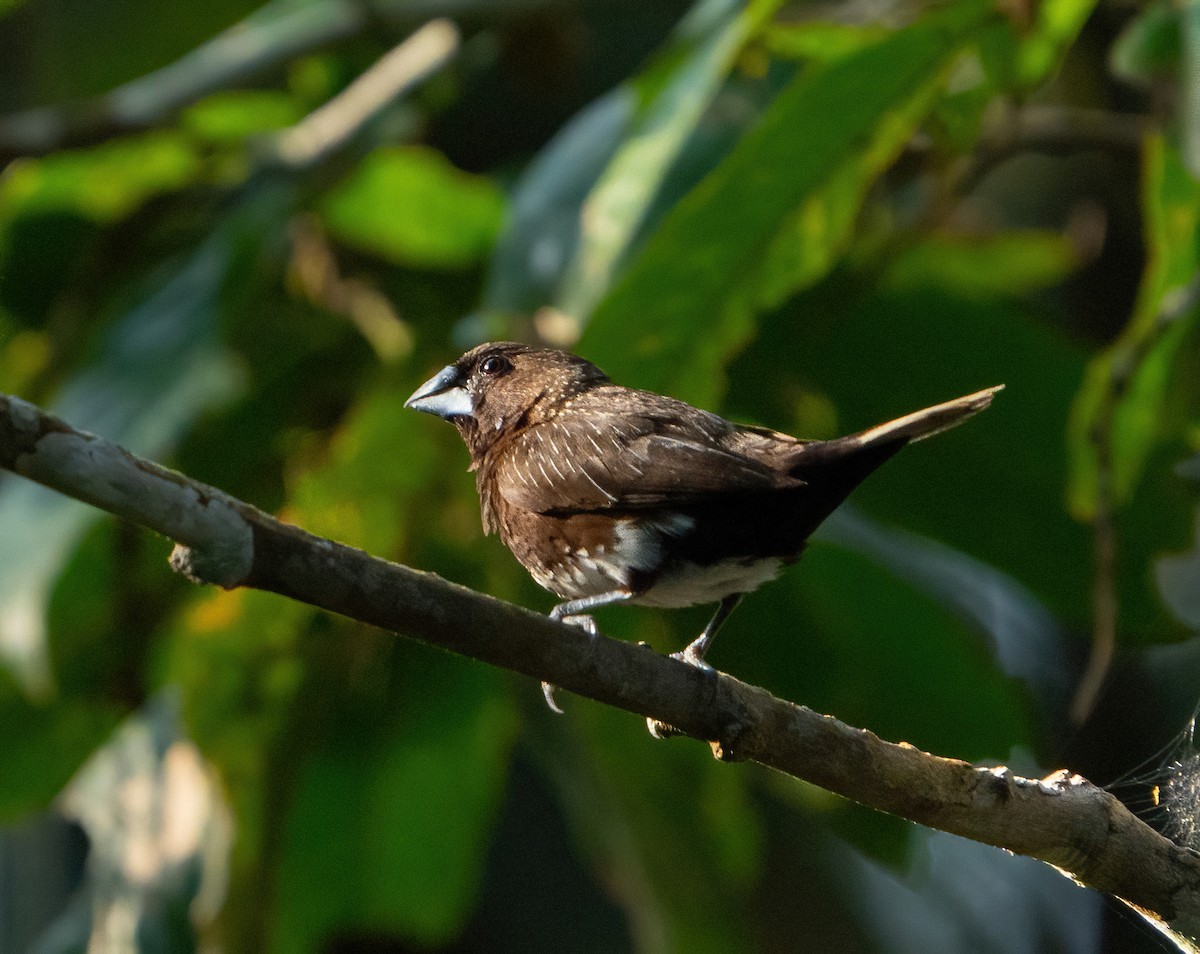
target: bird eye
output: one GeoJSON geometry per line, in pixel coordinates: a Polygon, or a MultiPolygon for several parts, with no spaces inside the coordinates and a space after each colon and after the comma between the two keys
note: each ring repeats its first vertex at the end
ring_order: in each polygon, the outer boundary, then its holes
{"type": "Polygon", "coordinates": [[[487,358],[480,364],[479,369],[481,373],[487,376],[498,376],[510,370],[512,366],[508,360],[502,357],[493,355],[487,358]]]}

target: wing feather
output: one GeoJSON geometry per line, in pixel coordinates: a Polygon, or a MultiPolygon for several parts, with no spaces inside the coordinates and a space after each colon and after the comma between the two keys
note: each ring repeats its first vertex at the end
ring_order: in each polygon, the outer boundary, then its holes
{"type": "Polygon", "coordinates": [[[756,493],[804,484],[780,467],[740,451],[750,449],[743,430],[717,417],[660,395],[614,387],[600,387],[578,396],[555,417],[521,431],[507,448],[495,473],[496,491],[508,504],[541,513],[573,513],[615,510],[625,511],[690,504],[725,496],[756,493]],[[542,481],[528,481],[528,473],[542,474],[542,481]]]}

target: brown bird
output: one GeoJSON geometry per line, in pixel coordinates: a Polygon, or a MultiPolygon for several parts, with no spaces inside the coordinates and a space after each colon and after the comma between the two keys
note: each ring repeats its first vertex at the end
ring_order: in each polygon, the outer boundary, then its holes
{"type": "MultiPolygon", "coordinates": [[[[715,601],[717,610],[699,637],[675,657],[701,668],[716,631],[745,594],[774,578],[800,555],[810,534],[867,475],[907,444],[946,430],[988,406],[1001,385],[922,410],[853,435],[831,440],[801,440],[768,429],[738,425],[670,397],[615,385],[592,363],[562,351],[505,342],[477,346],[418,388],[405,405],[455,423],[472,456],[485,533],[495,532],[540,585],[564,599],[549,615],[596,632],[589,610],[620,601],[659,607],[682,607],[715,601]]],[[[543,684],[548,704],[558,712],[551,685],[543,684]]]]}

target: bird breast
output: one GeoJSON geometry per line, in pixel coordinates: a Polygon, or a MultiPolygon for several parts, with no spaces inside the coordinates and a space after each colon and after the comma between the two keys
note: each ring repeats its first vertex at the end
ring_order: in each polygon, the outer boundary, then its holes
{"type": "Polygon", "coordinates": [[[580,514],[562,517],[503,507],[498,525],[502,540],[541,586],[563,598],[574,599],[624,589],[640,593],[658,578],[667,560],[667,540],[688,533],[693,523],[692,518],[679,514],[659,514],[643,517],[580,514]]]}

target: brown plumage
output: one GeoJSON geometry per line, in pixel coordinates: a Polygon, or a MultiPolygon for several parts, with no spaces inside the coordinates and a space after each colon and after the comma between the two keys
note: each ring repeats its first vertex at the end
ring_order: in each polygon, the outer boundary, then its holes
{"type": "Polygon", "coordinates": [[[495,532],[541,585],[566,600],[551,615],[595,629],[586,611],[616,601],[675,607],[715,601],[720,606],[702,635],[678,656],[700,667],[714,633],[744,593],[757,588],[799,556],[809,535],[868,474],[908,443],[952,427],[989,405],[997,387],[926,409],[851,436],[825,441],[805,441],[765,429],[737,425],[672,398],[615,385],[593,364],[565,352],[510,343],[490,343],[469,351],[417,390],[405,405],[454,422],[471,452],[486,533],[495,532]]]}

